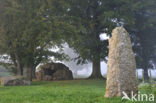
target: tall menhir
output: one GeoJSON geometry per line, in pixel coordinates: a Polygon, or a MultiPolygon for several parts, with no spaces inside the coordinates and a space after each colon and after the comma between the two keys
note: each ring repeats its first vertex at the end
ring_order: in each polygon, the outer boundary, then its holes
{"type": "Polygon", "coordinates": [[[117,27],[113,30],[112,35],[112,36],[109,40],[109,51],[107,67],[108,69],[107,73],[107,77],[106,90],[105,97],[109,98],[110,97],[123,96],[123,92],[125,92],[127,95],[131,95],[132,92],[137,94],[138,90],[138,85],[136,75],[136,63],[132,48],[131,41],[128,32],[122,27],[117,27]]]}

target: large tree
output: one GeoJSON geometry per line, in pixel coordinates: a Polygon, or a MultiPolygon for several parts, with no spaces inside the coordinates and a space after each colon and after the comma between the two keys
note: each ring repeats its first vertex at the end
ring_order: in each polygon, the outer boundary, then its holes
{"type": "Polygon", "coordinates": [[[69,14],[71,18],[71,22],[76,26],[78,31],[77,35],[74,35],[73,39],[70,39],[69,45],[75,49],[75,50],[80,56],[77,58],[79,63],[87,61],[91,61],[92,63],[92,73],[90,77],[91,78],[102,78],[100,65],[101,60],[106,60],[106,59],[108,52],[108,42],[107,40],[101,41],[99,37],[100,33],[106,33],[110,36],[112,29],[116,26],[118,26],[124,22],[126,23],[130,21],[131,21],[131,8],[132,4],[131,0],[69,0],[71,5],[71,6],[68,10],[68,14],[69,14]]]}
{"type": "Polygon", "coordinates": [[[154,0],[147,0],[149,1],[139,0],[141,1],[136,1],[133,6],[134,6],[134,8],[133,15],[135,19],[134,20],[134,24],[130,26],[130,24],[127,28],[131,35],[133,42],[134,51],[136,55],[137,67],[138,68],[142,68],[144,71],[144,76],[145,80],[147,80],[149,79],[148,70],[154,68],[153,66],[154,58],[156,58],[155,52],[156,40],[155,42],[156,34],[155,36],[156,30],[156,20],[155,22],[156,16],[156,1],[154,0]]]}
{"type": "Polygon", "coordinates": [[[61,17],[60,12],[54,10],[60,10],[60,8],[57,8],[60,7],[64,8],[63,7],[65,6],[60,6],[62,2],[53,0],[51,4],[51,9],[47,8],[47,1],[45,0],[0,0],[0,14],[1,12],[0,19],[0,49],[1,53],[9,55],[17,70],[17,74],[19,75],[23,75],[23,69],[27,69],[28,73],[27,72],[27,76],[31,81],[32,77],[34,77],[35,73],[35,69],[38,64],[46,60],[49,60],[50,57],[53,56],[57,58],[61,58],[64,55],[50,51],[49,48],[57,46],[61,46],[62,40],[62,34],[61,36],[62,31],[57,28],[62,24],[64,24],[63,21],[61,22],[62,19],[57,19],[61,17]],[[47,14],[47,10],[49,13],[49,9],[51,12],[53,9],[53,13],[50,15],[47,14]],[[54,17],[49,19],[49,16],[54,17]],[[56,3],[58,7],[56,6],[56,3]]]}

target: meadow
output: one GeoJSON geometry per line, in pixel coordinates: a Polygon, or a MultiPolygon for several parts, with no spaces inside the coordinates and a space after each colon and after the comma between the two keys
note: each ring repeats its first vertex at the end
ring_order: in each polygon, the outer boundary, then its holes
{"type": "MultiPolygon", "coordinates": [[[[151,103],[149,102],[134,102],[126,100],[123,101],[122,102],[120,97],[116,98],[110,98],[108,99],[104,98],[105,90],[105,84],[106,86],[105,80],[72,80],[68,81],[62,81],[42,82],[32,82],[32,85],[28,86],[10,86],[6,87],[0,86],[0,103],[151,103]]],[[[154,87],[151,89],[150,87],[146,87],[144,88],[140,88],[140,92],[143,93],[151,93],[151,92],[156,94],[156,88],[154,87]]],[[[152,103],[156,103],[156,100],[155,102],[152,103]]]]}

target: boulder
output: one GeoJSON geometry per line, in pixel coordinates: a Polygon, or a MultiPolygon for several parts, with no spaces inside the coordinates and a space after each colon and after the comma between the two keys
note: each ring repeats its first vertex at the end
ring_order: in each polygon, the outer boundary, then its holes
{"type": "Polygon", "coordinates": [[[4,77],[0,78],[0,84],[3,86],[17,86],[26,85],[30,85],[31,83],[31,82],[24,79],[24,77],[16,76],[11,76],[9,77],[4,77]]]}
{"type": "Polygon", "coordinates": [[[36,73],[36,76],[37,80],[41,81],[45,81],[60,80],[72,80],[73,78],[72,72],[71,69],[70,71],[68,67],[61,63],[50,63],[40,66],[40,70],[36,73]]]}
{"type": "Polygon", "coordinates": [[[123,96],[123,92],[130,96],[132,92],[135,94],[137,94],[138,90],[138,84],[136,74],[136,63],[134,55],[132,49],[131,41],[129,35],[126,30],[122,27],[118,27],[114,29],[112,33],[112,37],[109,40],[109,51],[107,67],[107,75],[106,90],[105,97],[110,97],[123,96]]]}

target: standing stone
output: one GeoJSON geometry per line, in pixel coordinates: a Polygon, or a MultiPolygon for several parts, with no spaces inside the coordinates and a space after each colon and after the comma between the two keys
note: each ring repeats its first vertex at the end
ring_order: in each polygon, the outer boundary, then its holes
{"type": "Polygon", "coordinates": [[[108,68],[107,72],[107,76],[106,89],[105,97],[110,98],[108,97],[123,96],[123,92],[130,96],[132,91],[133,91],[134,94],[137,94],[138,90],[138,87],[136,75],[136,64],[134,56],[132,49],[131,42],[129,35],[126,30],[122,27],[117,27],[113,30],[112,35],[112,36],[109,40],[109,51],[107,67],[108,68]]]}

